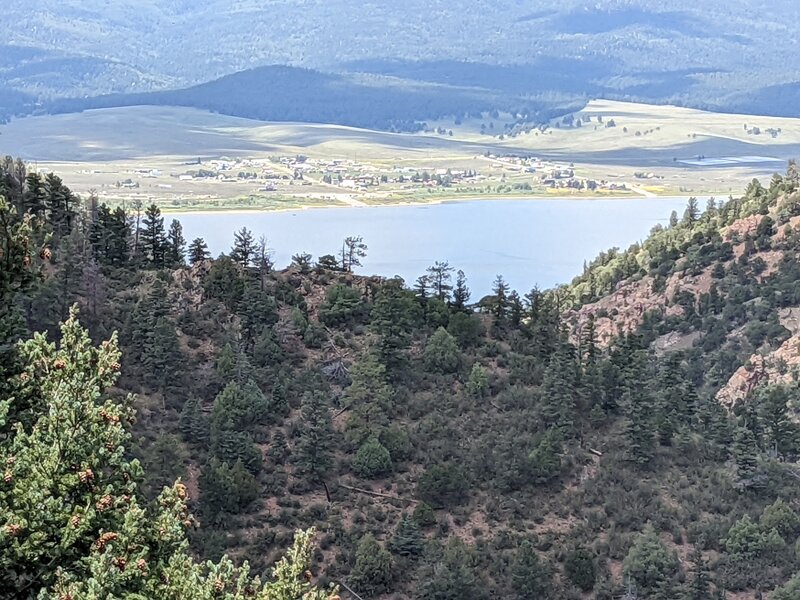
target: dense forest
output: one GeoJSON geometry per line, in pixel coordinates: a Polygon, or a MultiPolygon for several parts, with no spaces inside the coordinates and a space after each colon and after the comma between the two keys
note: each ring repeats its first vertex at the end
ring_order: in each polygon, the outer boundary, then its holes
{"type": "Polygon", "coordinates": [[[129,598],[299,598],[307,591],[322,599],[329,584],[365,598],[413,597],[424,600],[610,598],[680,600],[766,598],[788,600],[800,597],[800,429],[797,366],[800,361],[800,174],[795,164],[766,187],[754,180],[742,197],[700,208],[694,200],[640,244],[599,255],[568,287],[517,293],[498,276],[492,295],[471,299],[466,275],[441,258],[413,282],[355,275],[352,268],[368,260],[368,242],[354,234],[324,257],[297,254],[287,270],[274,270],[267,244],[245,228],[231,235],[231,251],[212,259],[202,239],[185,240],[178,220],[166,228],[159,207],[112,208],[73,194],[56,176],[39,174],[8,158],[0,167],[0,350],[3,354],[0,454],[6,472],[0,488],[0,588],[8,598],[129,598]]]}
{"type": "Polygon", "coordinates": [[[433,84],[422,85],[372,75],[330,74],[307,69],[279,66],[271,66],[252,69],[184,89],[143,93],[109,95],[92,98],[76,98],[56,100],[44,104],[49,113],[76,112],[88,109],[143,105],[192,107],[229,115],[268,121],[331,123],[366,128],[405,132],[415,132],[423,129],[426,120],[457,116],[478,115],[499,110],[512,112],[525,121],[542,122],[584,105],[579,100],[565,101],[530,97],[523,93],[509,96],[494,90],[433,84]]]}

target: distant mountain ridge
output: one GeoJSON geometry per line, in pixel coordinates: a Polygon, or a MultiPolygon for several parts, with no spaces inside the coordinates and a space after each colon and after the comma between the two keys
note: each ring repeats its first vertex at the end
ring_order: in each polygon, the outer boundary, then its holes
{"type": "Polygon", "coordinates": [[[335,74],[277,65],[252,69],[184,89],[133,94],[117,94],[85,99],[65,99],[46,104],[48,112],[72,112],[89,109],[137,105],[166,105],[198,108],[229,115],[271,121],[321,122],[367,128],[403,131],[417,131],[426,119],[485,112],[499,108],[518,111],[533,119],[548,119],[569,107],[577,107],[575,102],[550,102],[519,95],[507,95],[490,89],[450,86],[435,83],[402,81],[377,75],[335,74]]]}
{"type": "MultiPolygon", "coordinates": [[[[364,73],[401,79],[405,87],[429,83],[488,90],[490,97],[518,96],[551,106],[594,96],[694,106],[700,108],[796,115],[796,106],[770,94],[771,87],[800,82],[800,43],[794,34],[800,24],[800,11],[793,0],[714,0],[700,4],[682,0],[660,2],[600,0],[589,7],[577,0],[544,0],[531,7],[513,0],[501,0],[489,4],[466,0],[373,2],[366,6],[344,0],[209,1],[196,6],[183,2],[74,0],[33,0],[5,8],[0,17],[4,46],[0,47],[0,117],[31,112],[54,100],[182,89],[181,101],[196,91],[192,106],[205,101],[209,89],[199,85],[214,80],[213,89],[236,82],[235,91],[265,64],[301,67],[348,78],[364,73]],[[240,78],[214,81],[241,71],[240,78]]],[[[425,98],[437,108],[452,100],[451,114],[464,106],[464,92],[444,89],[416,93],[414,99],[398,92],[397,82],[373,79],[368,87],[384,87],[400,103],[425,98]]],[[[488,97],[470,90],[468,105],[479,107],[488,97]]],[[[330,94],[321,75],[312,93],[330,94]]],[[[295,95],[294,100],[314,104],[316,97],[295,95]]],[[[312,120],[320,120],[326,111],[317,111],[312,120]]],[[[402,120],[405,115],[394,113],[390,120],[402,120]]]]}

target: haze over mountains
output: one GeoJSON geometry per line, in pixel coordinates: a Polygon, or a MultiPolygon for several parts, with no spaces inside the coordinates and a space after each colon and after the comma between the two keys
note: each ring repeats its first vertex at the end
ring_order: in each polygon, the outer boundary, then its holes
{"type": "Polygon", "coordinates": [[[583,3],[578,1],[530,3],[506,0],[486,4],[467,0],[374,2],[359,6],[340,0],[288,1],[132,2],[34,0],[10,3],[0,16],[4,42],[0,49],[0,117],[33,112],[67,111],[136,103],[190,105],[248,117],[282,120],[329,121],[386,128],[412,121],[497,108],[541,118],[593,96],[686,104],[696,107],[795,116],[799,44],[794,33],[800,23],[800,10],[793,0],[740,0],[697,3],[684,0],[583,3]],[[212,84],[191,87],[228,75],[212,84]],[[344,119],[344,108],[349,106],[350,120],[344,119]],[[160,92],[154,96],[133,95],[145,92],[160,92]],[[116,96],[86,100],[108,94],[116,96]]]}

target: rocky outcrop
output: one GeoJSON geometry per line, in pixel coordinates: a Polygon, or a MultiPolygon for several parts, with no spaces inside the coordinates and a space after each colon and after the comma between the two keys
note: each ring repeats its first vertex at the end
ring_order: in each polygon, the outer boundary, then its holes
{"type": "Polygon", "coordinates": [[[763,383],[786,384],[793,382],[800,367],[800,308],[786,308],[779,313],[781,324],[792,333],[791,337],[773,351],[763,355],[757,354],[751,356],[747,364],[739,368],[722,388],[718,391],[716,398],[720,403],[730,409],[740,402],[757,386],[763,383]]]}

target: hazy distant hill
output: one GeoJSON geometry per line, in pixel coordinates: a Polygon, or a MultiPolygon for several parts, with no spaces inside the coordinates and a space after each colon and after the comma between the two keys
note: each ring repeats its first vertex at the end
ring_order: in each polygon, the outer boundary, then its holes
{"type": "Polygon", "coordinates": [[[115,94],[86,99],[75,98],[56,101],[45,105],[50,112],[72,112],[86,109],[136,105],[164,105],[194,107],[229,115],[272,121],[320,122],[387,130],[412,131],[418,130],[426,119],[488,112],[497,109],[512,111],[533,120],[545,120],[570,108],[576,108],[576,101],[569,98],[543,98],[517,92],[512,93],[481,86],[449,85],[445,82],[419,82],[375,75],[343,74],[329,74],[307,69],[282,66],[267,66],[248,70],[184,89],[132,94],[115,94]]]}
{"type": "MultiPolygon", "coordinates": [[[[800,81],[799,43],[794,33],[800,23],[800,11],[795,0],[711,0],[701,3],[684,0],[666,0],[657,4],[649,0],[598,0],[589,8],[580,0],[541,0],[535,6],[515,0],[500,0],[489,3],[472,0],[413,0],[363,3],[346,0],[212,0],[202,3],[119,0],[112,3],[102,0],[34,0],[5,7],[0,16],[0,32],[6,45],[0,48],[0,86],[40,98],[77,97],[187,87],[237,72],[275,63],[332,72],[363,71],[410,80],[480,88],[513,94],[590,95],[684,103],[709,108],[763,106],[750,100],[763,88],[800,81]]],[[[0,92],[0,114],[18,104],[0,92]]],[[[794,106],[774,107],[766,95],[769,112],[794,112],[794,106]]]]}

